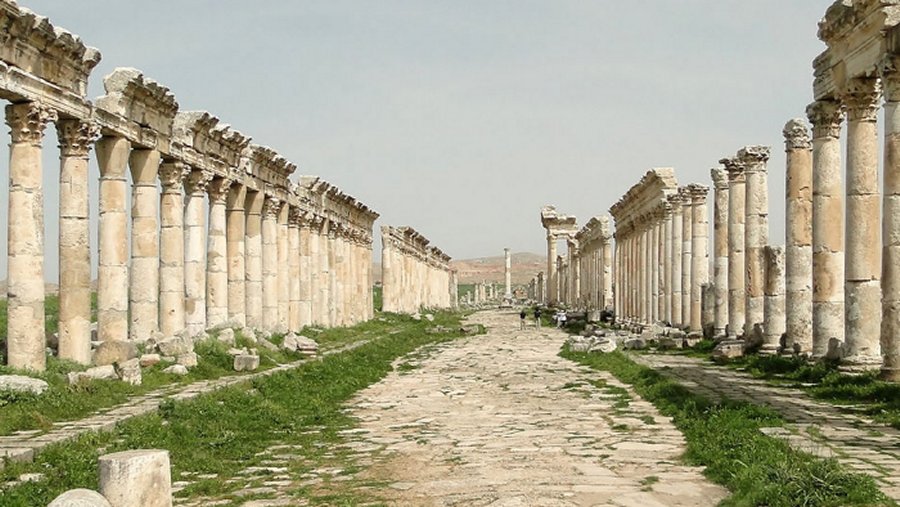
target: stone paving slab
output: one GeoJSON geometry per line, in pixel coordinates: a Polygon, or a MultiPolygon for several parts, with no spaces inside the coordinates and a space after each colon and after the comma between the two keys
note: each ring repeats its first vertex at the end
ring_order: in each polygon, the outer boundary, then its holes
{"type": "Polygon", "coordinates": [[[720,366],[698,358],[660,354],[632,354],[633,359],[670,377],[692,390],[713,400],[728,398],[767,406],[779,412],[789,423],[786,430],[773,429],[765,433],[786,440],[793,448],[822,457],[833,457],[846,466],[874,477],[884,493],[896,501],[900,501],[900,431],[858,413],[813,399],[801,389],[773,385],[746,373],[720,366]]]}

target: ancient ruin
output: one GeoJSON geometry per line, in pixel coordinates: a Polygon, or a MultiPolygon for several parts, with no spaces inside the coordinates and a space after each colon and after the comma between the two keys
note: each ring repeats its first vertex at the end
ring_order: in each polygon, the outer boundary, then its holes
{"type": "Polygon", "coordinates": [[[424,308],[448,308],[455,307],[458,301],[456,272],[449,265],[451,258],[435,246],[430,246],[427,239],[411,227],[400,227],[382,226],[382,264],[383,310],[388,312],[415,313],[424,308]]]}

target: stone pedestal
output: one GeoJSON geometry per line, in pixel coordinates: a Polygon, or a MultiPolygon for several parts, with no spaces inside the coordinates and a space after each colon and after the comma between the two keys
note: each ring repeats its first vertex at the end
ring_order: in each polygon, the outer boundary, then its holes
{"type": "Polygon", "coordinates": [[[127,220],[126,197],[127,185],[125,173],[131,148],[130,142],[124,138],[103,136],[97,143],[96,150],[101,178],[99,186],[99,221],[97,317],[98,321],[98,337],[99,341],[116,340],[126,340],[128,336],[129,283],[127,245],[127,220]]]}
{"type": "Polygon", "coordinates": [[[803,119],[791,119],[785,126],[783,132],[785,138],[786,158],[786,226],[785,269],[786,353],[811,354],[812,350],[812,220],[812,146],[807,127],[803,119]]]}

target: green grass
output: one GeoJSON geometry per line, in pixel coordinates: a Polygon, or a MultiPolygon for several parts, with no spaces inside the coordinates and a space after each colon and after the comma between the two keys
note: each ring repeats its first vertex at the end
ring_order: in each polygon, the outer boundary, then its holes
{"type": "Polygon", "coordinates": [[[654,404],[663,415],[670,416],[687,441],[686,461],[691,464],[705,466],[705,475],[715,482],[725,485],[733,494],[721,504],[727,506],[831,506],[896,505],[879,491],[873,478],[860,474],[848,472],[835,460],[821,459],[792,449],[782,440],[767,436],[760,432],[760,428],[784,425],[784,421],[776,412],[768,408],[735,401],[714,403],[648,367],[639,365],[620,352],[605,354],[574,353],[563,349],[561,356],[599,370],[609,371],[621,381],[631,385],[640,396],[654,404]]]}
{"type": "Polygon", "coordinates": [[[373,293],[373,307],[376,312],[381,312],[383,309],[383,288],[380,284],[372,287],[373,293]]]}
{"type": "MultiPolygon", "coordinates": [[[[393,361],[428,343],[444,342],[458,337],[460,314],[437,313],[435,322],[455,331],[443,334],[430,334],[423,332],[431,323],[398,316],[386,318],[379,338],[355,349],[244,384],[221,389],[188,401],[166,401],[157,413],[132,418],[109,433],[91,433],[69,442],[48,447],[32,464],[9,464],[0,473],[0,483],[14,479],[21,473],[38,472],[45,474],[45,479],[0,491],[0,505],[11,507],[45,505],[62,491],[76,487],[97,488],[97,459],[100,454],[128,449],[151,448],[169,449],[171,455],[174,481],[199,473],[217,474],[217,478],[198,482],[188,487],[180,496],[223,495],[246,486],[242,482],[230,483],[225,482],[245,467],[259,464],[266,458],[257,454],[273,444],[291,444],[299,446],[289,467],[292,476],[296,477],[336,461],[343,467],[352,466],[352,458],[334,447],[344,440],[338,431],[352,427],[353,421],[342,411],[342,406],[354,393],[380,380],[391,371],[393,361]]],[[[324,487],[306,486],[297,491],[298,497],[312,497],[314,504],[355,505],[360,500],[350,488],[353,481],[326,482],[324,487]]]]}

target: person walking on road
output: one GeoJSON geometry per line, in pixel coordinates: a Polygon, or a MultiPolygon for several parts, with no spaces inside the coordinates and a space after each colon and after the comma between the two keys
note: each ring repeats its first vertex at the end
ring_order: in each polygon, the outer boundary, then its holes
{"type": "Polygon", "coordinates": [[[541,311],[540,307],[535,307],[534,313],[535,325],[536,329],[541,327],[541,311]]]}
{"type": "Polygon", "coordinates": [[[526,326],[526,320],[525,322],[526,316],[526,312],[524,308],[520,311],[520,330],[524,330],[526,326]]]}

